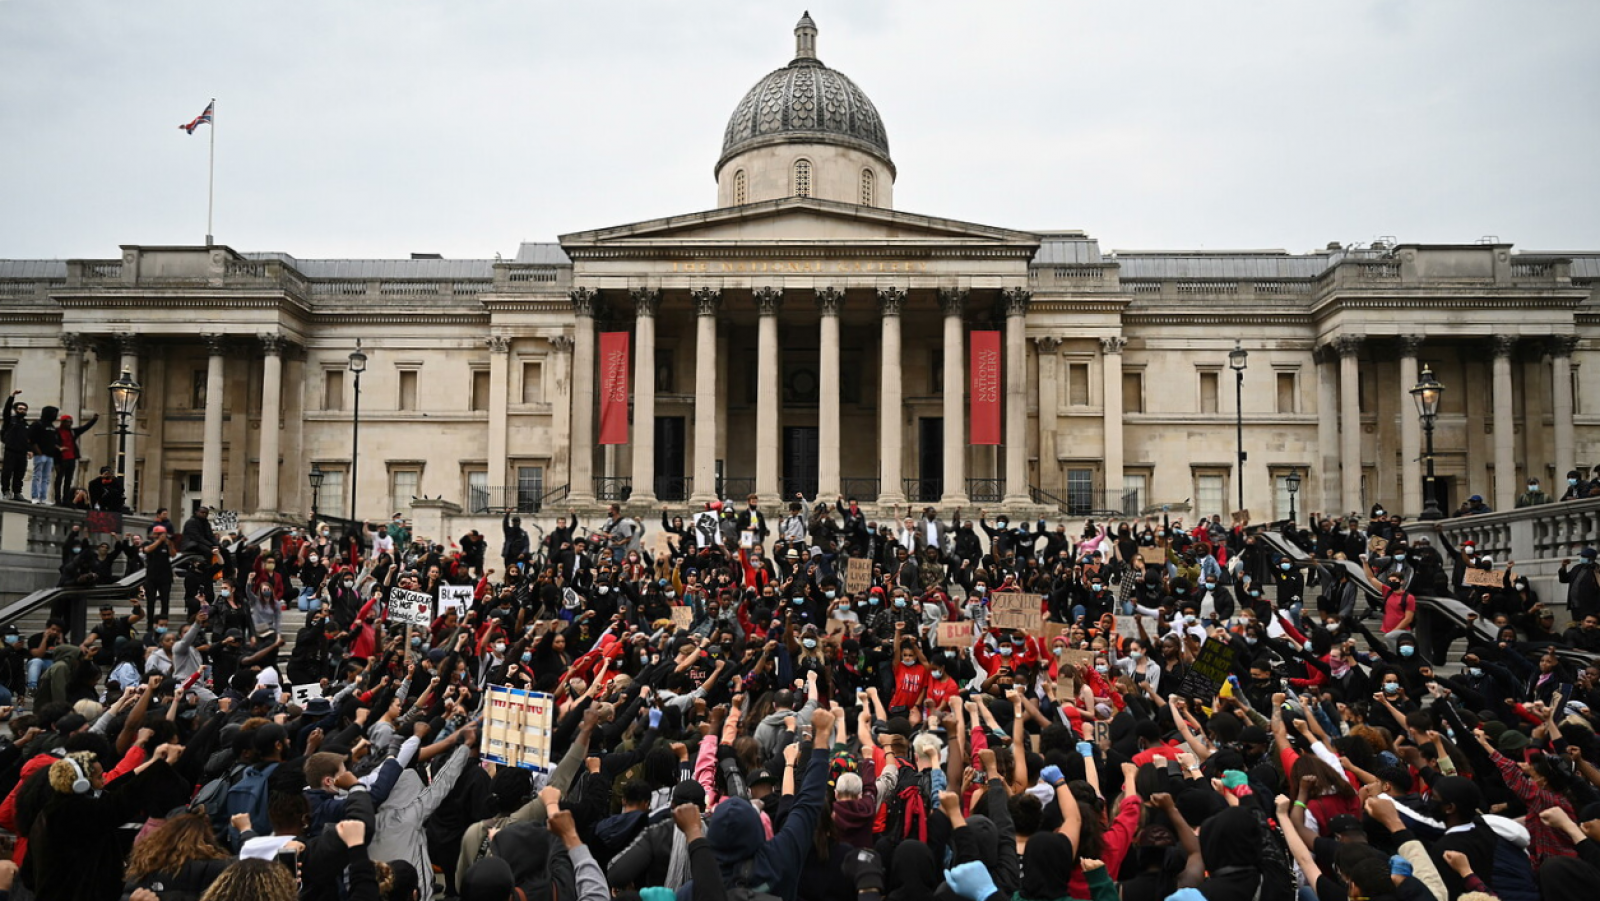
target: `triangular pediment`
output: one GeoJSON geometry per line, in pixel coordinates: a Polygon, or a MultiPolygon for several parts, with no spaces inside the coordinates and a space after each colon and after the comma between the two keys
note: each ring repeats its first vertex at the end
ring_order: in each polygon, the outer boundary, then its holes
{"type": "Polygon", "coordinates": [[[1030,233],[865,206],[807,198],[789,198],[564,235],[559,240],[564,249],[581,257],[583,249],[611,249],[656,247],[782,245],[806,244],[919,246],[930,245],[1037,247],[1041,238],[1030,233]]]}

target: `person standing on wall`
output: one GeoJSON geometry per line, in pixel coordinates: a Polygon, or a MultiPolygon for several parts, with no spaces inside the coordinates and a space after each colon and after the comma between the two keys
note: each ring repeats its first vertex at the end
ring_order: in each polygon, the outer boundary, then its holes
{"type": "Polygon", "coordinates": [[[94,413],[84,425],[73,427],[73,417],[64,414],[60,418],[60,424],[57,430],[59,449],[54,463],[55,505],[60,506],[69,504],[73,496],[73,485],[76,466],[82,455],[78,440],[98,422],[98,413],[94,413]]]}

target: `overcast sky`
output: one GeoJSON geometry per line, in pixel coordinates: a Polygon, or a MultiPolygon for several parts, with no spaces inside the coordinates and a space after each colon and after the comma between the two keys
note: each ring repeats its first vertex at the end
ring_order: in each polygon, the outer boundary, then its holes
{"type": "Polygon", "coordinates": [[[727,117],[750,85],[793,57],[792,27],[807,3],[819,27],[818,56],[856,81],[881,111],[898,171],[897,208],[1018,229],[1085,229],[1108,248],[1284,248],[1296,251],[1393,234],[1403,241],[1470,242],[1491,234],[1529,250],[1600,249],[1600,2],[1447,0],[1331,2],[865,2],[424,2],[351,0],[323,3],[0,0],[0,162],[5,166],[0,258],[116,257],[118,244],[200,244],[205,231],[207,133],[177,130],[217,97],[216,239],[242,250],[282,250],[300,257],[513,256],[518,242],[714,207],[713,171],[727,117]]]}

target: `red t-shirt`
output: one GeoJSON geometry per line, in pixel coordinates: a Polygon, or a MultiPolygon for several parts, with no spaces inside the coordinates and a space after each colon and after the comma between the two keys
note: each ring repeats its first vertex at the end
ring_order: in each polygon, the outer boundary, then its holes
{"type": "Polygon", "coordinates": [[[1382,628],[1385,633],[1396,630],[1407,614],[1416,609],[1416,600],[1414,596],[1404,591],[1395,591],[1386,587],[1385,591],[1384,610],[1382,628]]]}
{"type": "Polygon", "coordinates": [[[894,707],[909,707],[919,703],[929,679],[928,667],[920,663],[907,666],[898,662],[895,666],[895,690],[889,706],[894,707]]]}
{"type": "Polygon", "coordinates": [[[959,694],[959,686],[957,682],[947,676],[939,679],[930,678],[926,687],[926,700],[929,707],[936,709],[942,705],[946,699],[959,694]]]}

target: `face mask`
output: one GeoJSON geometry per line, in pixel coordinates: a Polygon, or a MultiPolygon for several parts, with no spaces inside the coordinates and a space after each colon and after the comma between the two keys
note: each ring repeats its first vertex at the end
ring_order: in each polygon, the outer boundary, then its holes
{"type": "Polygon", "coordinates": [[[1109,666],[1105,664],[1096,664],[1095,667],[1096,672],[1101,675],[1105,675],[1109,673],[1109,666]]]}
{"type": "Polygon", "coordinates": [[[791,598],[791,603],[797,606],[803,603],[803,597],[797,596],[791,598]]]}
{"type": "Polygon", "coordinates": [[[1381,509],[1374,512],[1374,517],[1379,518],[1383,517],[1387,514],[1381,509]]]}
{"type": "Polygon", "coordinates": [[[602,585],[598,587],[598,592],[601,596],[609,593],[609,586],[602,585]]]}
{"type": "Polygon", "coordinates": [[[419,637],[413,637],[411,640],[412,647],[420,647],[422,643],[422,639],[419,637]]]}
{"type": "Polygon", "coordinates": [[[532,653],[528,651],[524,651],[521,655],[521,662],[525,664],[530,663],[532,659],[532,653]]]}
{"type": "Polygon", "coordinates": [[[974,586],[974,592],[978,594],[983,594],[986,590],[986,585],[979,584],[974,586]]]}
{"type": "Polygon", "coordinates": [[[157,626],[154,630],[157,635],[162,635],[167,634],[168,628],[164,626],[157,626]]]}
{"type": "Polygon", "coordinates": [[[999,648],[1000,655],[1008,657],[1011,656],[1014,650],[1008,645],[1004,645],[999,648]]]}
{"type": "Polygon", "coordinates": [[[1407,559],[1407,555],[1404,553],[1396,553],[1393,558],[1398,562],[1402,562],[1407,559]]]}
{"type": "Polygon", "coordinates": [[[897,597],[894,601],[895,607],[900,608],[904,608],[906,605],[906,600],[902,597],[897,597]]]}
{"type": "Polygon", "coordinates": [[[503,642],[495,642],[492,647],[495,654],[503,654],[506,649],[506,644],[503,642]]]}
{"type": "Polygon", "coordinates": [[[1289,562],[1281,562],[1280,565],[1280,569],[1285,572],[1291,571],[1293,565],[1289,562]]]}
{"type": "Polygon", "coordinates": [[[1103,586],[1099,583],[1094,583],[1090,586],[1093,592],[1098,593],[1101,591],[1103,586]]]}
{"type": "Polygon", "coordinates": [[[16,635],[6,635],[4,639],[5,644],[10,645],[15,644],[19,640],[20,636],[16,635]]]}
{"type": "Polygon", "coordinates": [[[836,592],[833,590],[828,590],[824,592],[825,599],[832,600],[836,598],[836,592]]]}
{"type": "Polygon", "coordinates": [[[875,607],[879,605],[879,600],[876,596],[869,598],[868,605],[875,607]]]}
{"type": "Polygon", "coordinates": [[[1258,639],[1252,636],[1246,636],[1245,639],[1247,646],[1254,646],[1258,644],[1258,639]]]}
{"type": "Polygon", "coordinates": [[[1385,683],[1383,687],[1384,694],[1393,695],[1398,694],[1400,687],[1398,683],[1385,683]]]}
{"type": "Polygon", "coordinates": [[[1479,667],[1468,667],[1467,671],[1470,676],[1476,678],[1481,678],[1484,674],[1484,670],[1479,667]]]}
{"type": "Polygon", "coordinates": [[[1258,598],[1261,596],[1261,592],[1256,589],[1251,589],[1248,593],[1250,597],[1254,598],[1258,598]]]}
{"type": "Polygon", "coordinates": [[[1341,626],[1340,622],[1335,621],[1335,622],[1326,623],[1325,628],[1331,633],[1336,633],[1340,631],[1341,626]]]}
{"type": "Polygon", "coordinates": [[[1216,589],[1217,585],[1215,582],[1209,582],[1209,581],[1205,583],[1205,587],[1207,591],[1211,591],[1216,589]]]}
{"type": "Polygon", "coordinates": [[[943,677],[943,671],[939,669],[931,669],[930,672],[930,676],[934,679],[939,679],[943,677]]]}
{"type": "Polygon", "coordinates": [[[1538,483],[1530,483],[1526,486],[1530,492],[1538,490],[1538,483]]]}
{"type": "Polygon", "coordinates": [[[1415,653],[1415,647],[1410,645],[1403,645],[1398,648],[1401,657],[1412,657],[1415,653]]]}
{"type": "Polygon", "coordinates": [[[269,562],[263,565],[263,569],[268,572],[271,572],[275,570],[275,563],[269,562]]]}
{"type": "Polygon", "coordinates": [[[314,565],[319,562],[317,557],[313,556],[308,558],[308,563],[314,565]]]}
{"type": "Polygon", "coordinates": [[[803,638],[801,644],[807,649],[814,649],[817,645],[817,640],[813,638],[803,638]]]}
{"type": "Polygon", "coordinates": [[[231,596],[231,591],[227,589],[223,589],[218,591],[218,596],[225,599],[231,596]]]}
{"type": "Polygon", "coordinates": [[[1182,621],[1187,625],[1194,625],[1197,621],[1197,617],[1192,614],[1185,614],[1182,621]]]}
{"type": "Polygon", "coordinates": [[[1142,659],[1145,656],[1143,651],[1135,650],[1129,652],[1130,657],[1136,660],[1142,659]]]}
{"type": "Polygon", "coordinates": [[[1566,481],[1570,486],[1574,486],[1577,484],[1578,480],[1574,478],[1570,478],[1566,481]]]}
{"type": "Polygon", "coordinates": [[[907,659],[902,659],[902,666],[909,667],[916,665],[916,660],[913,658],[909,658],[907,659]]]}
{"type": "Polygon", "coordinates": [[[675,590],[669,589],[664,592],[664,594],[667,599],[671,599],[675,597],[675,590]]]}

